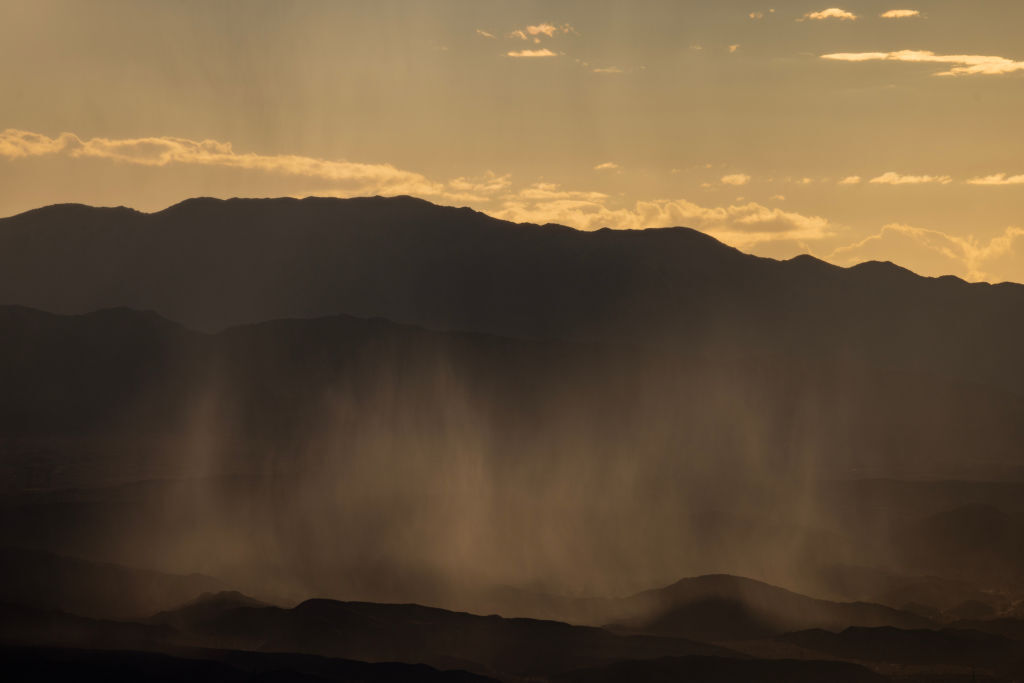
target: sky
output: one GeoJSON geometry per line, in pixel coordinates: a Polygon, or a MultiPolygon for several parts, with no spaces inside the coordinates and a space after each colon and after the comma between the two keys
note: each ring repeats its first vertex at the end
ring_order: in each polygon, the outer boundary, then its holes
{"type": "Polygon", "coordinates": [[[867,260],[889,260],[927,276],[951,274],[973,281],[1024,281],[1024,3],[1017,0],[764,0],[631,0],[302,0],[296,1],[0,0],[0,217],[63,201],[156,211],[189,197],[414,195],[440,204],[470,207],[501,218],[582,228],[693,227],[747,252],[781,259],[807,252],[843,267],[867,260]]]}

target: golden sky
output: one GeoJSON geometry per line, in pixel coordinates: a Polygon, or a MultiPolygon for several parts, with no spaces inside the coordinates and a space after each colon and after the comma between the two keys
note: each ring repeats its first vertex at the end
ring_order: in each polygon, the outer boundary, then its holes
{"type": "Polygon", "coordinates": [[[415,195],[441,204],[466,205],[508,220],[563,223],[581,228],[689,225],[751,253],[782,258],[805,252],[844,266],[869,259],[892,260],[925,275],[953,274],[971,280],[1024,282],[1024,3],[1017,0],[950,0],[829,2],[640,0],[309,0],[295,1],[0,0],[0,217],[50,203],[75,202],[156,210],[191,196],[415,195]]]}

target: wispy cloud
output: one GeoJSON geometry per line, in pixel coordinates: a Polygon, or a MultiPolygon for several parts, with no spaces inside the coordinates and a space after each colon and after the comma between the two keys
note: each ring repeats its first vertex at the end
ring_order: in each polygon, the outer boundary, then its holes
{"type": "Polygon", "coordinates": [[[908,184],[927,184],[931,183],[948,184],[952,182],[951,176],[945,175],[941,176],[925,175],[905,175],[890,171],[879,176],[872,178],[869,182],[875,184],[901,185],[908,184]]]}
{"type": "Polygon", "coordinates": [[[810,12],[804,15],[804,19],[815,20],[822,20],[835,19],[843,21],[852,21],[858,18],[856,14],[839,8],[829,8],[824,10],[814,12],[810,12]]]}
{"type": "Polygon", "coordinates": [[[545,48],[539,49],[527,49],[516,51],[508,51],[507,56],[515,58],[541,58],[558,56],[557,53],[545,48]]]}
{"type": "Polygon", "coordinates": [[[987,176],[971,178],[967,182],[968,184],[977,185],[1001,186],[1010,185],[1019,185],[1024,184],[1024,174],[1013,175],[1009,175],[1005,173],[999,173],[987,176]]]}
{"type": "Polygon", "coordinates": [[[507,191],[512,185],[510,174],[498,175],[491,171],[487,171],[483,176],[478,178],[459,177],[447,182],[446,194],[447,198],[467,202],[487,202],[496,195],[507,191]]]}
{"type": "Polygon", "coordinates": [[[870,260],[891,260],[894,254],[900,254],[902,259],[912,261],[918,271],[928,275],[954,274],[973,281],[1000,279],[994,275],[995,260],[1013,253],[1017,240],[1024,237],[1024,229],[1013,227],[1006,228],[1003,233],[983,243],[972,236],[961,237],[934,230],[895,223],[884,226],[880,232],[869,236],[853,244],[838,248],[827,259],[841,265],[850,265],[870,260]]]}
{"type": "Polygon", "coordinates": [[[63,133],[55,138],[32,132],[14,129],[6,129],[0,135],[0,157],[11,159],[60,153],[68,149],[82,146],[82,141],[76,136],[70,133],[63,133]]]}
{"type": "Polygon", "coordinates": [[[885,12],[880,15],[883,18],[892,19],[920,17],[921,15],[918,10],[904,9],[893,9],[885,12]]]}
{"type": "Polygon", "coordinates": [[[722,183],[735,186],[740,186],[748,184],[751,178],[748,174],[738,173],[726,175],[720,179],[722,183]]]}
{"type": "Polygon", "coordinates": [[[594,166],[594,170],[614,170],[619,168],[619,165],[613,162],[609,161],[594,166]]]}
{"type": "Polygon", "coordinates": [[[235,152],[231,143],[212,140],[194,140],[176,137],[108,138],[100,137],[85,139],[68,132],[52,137],[29,131],[8,129],[0,133],[0,157],[11,159],[59,155],[74,159],[100,159],[112,162],[152,167],[166,167],[174,165],[192,165],[218,167],[312,178],[329,182],[341,192],[364,194],[415,194],[456,200],[461,194],[460,190],[429,179],[422,174],[397,168],[389,164],[374,164],[322,159],[297,155],[269,155],[235,152]]]}
{"type": "Polygon", "coordinates": [[[543,23],[535,25],[530,25],[522,29],[516,29],[509,34],[509,37],[517,38],[521,40],[532,40],[535,42],[539,42],[542,36],[550,38],[560,34],[576,34],[575,29],[569,24],[564,24],[557,26],[547,23],[543,23]]]}
{"type": "Polygon", "coordinates": [[[509,220],[543,223],[556,222],[583,229],[607,227],[627,229],[662,226],[683,226],[701,230],[737,247],[743,248],[762,243],[784,240],[819,240],[832,234],[827,219],[767,207],[753,202],[720,207],[705,207],[684,199],[643,201],[626,208],[615,208],[609,205],[607,194],[562,191],[557,185],[540,185],[507,198],[501,208],[490,213],[509,220]]]}
{"type": "Polygon", "coordinates": [[[854,176],[848,176],[839,181],[838,184],[843,185],[851,185],[858,184],[862,181],[860,176],[852,175],[854,176]]]}
{"type": "Polygon", "coordinates": [[[621,74],[626,72],[623,69],[615,66],[608,67],[604,67],[594,68],[591,70],[595,73],[610,74],[621,74]]]}
{"type": "Polygon", "coordinates": [[[494,34],[478,28],[476,29],[476,33],[481,36],[490,39],[495,39],[496,37],[494,34]]]}
{"type": "Polygon", "coordinates": [[[852,62],[883,61],[892,61],[922,63],[934,63],[952,65],[950,69],[935,73],[938,76],[981,75],[998,75],[1024,70],[1024,61],[1017,61],[997,56],[973,55],[938,55],[930,51],[903,50],[892,52],[837,53],[821,55],[821,59],[852,62]]]}

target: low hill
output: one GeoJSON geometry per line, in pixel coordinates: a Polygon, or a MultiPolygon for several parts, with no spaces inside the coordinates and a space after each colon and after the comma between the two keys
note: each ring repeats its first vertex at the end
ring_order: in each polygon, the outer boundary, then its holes
{"type": "Polygon", "coordinates": [[[444,669],[461,668],[490,675],[511,676],[545,675],[617,660],[687,655],[743,656],[728,650],[687,640],[616,635],[598,628],[575,626],[557,622],[475,615],[419,606],[310,600],[290,609],[272,608],[236,608],[209,619],[181,625],[184,632],[210,647],[313,654],[369,661],[399,661],[425,664],[444,669]]]}
{"type": "Polygon", "coordinates": [[[573,671],[558,677],[558,681],[565,683],[617,683],[624,680],[633,683],[666,683],[670,681],[686,681],[690,683],[734,683],[739,680],[748,683],[818,683],[824,681],[831,683],[880,683],[889,679],[858,665],[843,662],[780,660],[727,660],[699,657],[665,658],[655,660],[618,662],[604,667],[573,671]]]}
{"type": "Polygon", "coordinates": [[[664,588],[647,591],[620,602],[617,608],[627,615],[615,624],[615,628],[626,631],[715,641],[750,640],[780,635],[787,632],[815,628],[837,630],[852,626],[890,626],[904,628],[922,628],[930,625],[929,621],[916,615],[876,604],[832,602],[809,597],[751,579],[726,575],[709,575],[682,580],[664,588]]]}

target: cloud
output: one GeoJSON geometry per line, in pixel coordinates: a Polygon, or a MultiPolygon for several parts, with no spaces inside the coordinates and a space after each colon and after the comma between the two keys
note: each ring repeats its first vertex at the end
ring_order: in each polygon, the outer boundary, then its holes
{"type": "Polygon", "coordinates": [[[728,46],[728,49],[730,53],[734,53],[739,49],[740,45],[738,44],[733,44],[728,46]]]}
{"type": "Polygon", "coordinates": [[[546,48],[540,49],[527,49],[516,51],[511,51],[507,52],[507,56],[515,58],[537,58],[554,57],[558,54],[546,48]]]}
{"type": "Polygon", "coordinates": [[[925,275],[936,276],[950,274],[974,281],[990,281],[1002,279],[994,273],[1001,260],[1014,255],[1017,240],[1024,237],[1024,229],[1013,227],[1006,228],[1003,233],[984,243],[971,236],[959,237],[934,230],[895,223],[884,226],[880,232],[869,236],[856,243],[836,249],[827,259],[840,265],[851,265],[869,260],[891,260],[896,254],[902,262],[912,263],[917,271],[925,275]]]}
{"type": "Polygon", "coordinates": [[[748,16],[750,19],[759,20],[763,19],[766,15],[760,11],[749,12],[748,16]]]}
{"type": "Polygon", "coordinates": [[[573,27],[569,24],[565,24],[558,26],[546,23],[528,26],[523,29],[516,29],[509,34],[509,37],[517,38],[523,40],[528,40],[532,39],[536,42],[539,42],[541,35],[550,38],[560,34],[573,34],[577,33],[573,27]]]}
{"type": "Polygon", "coordinates": [[[594,170],[614,170],[619,168],[618,164],[608,161],[594,166],[594,170]]]}
{"type": "Polygon", "coordinates": [[[83,144],[77,137],[70,133],[62,133],[56,138],[50,138],[44,135],[32,132],[13,129],[8,129],[0,133],[0,157],[11,159],[33,156],[38,156],[58,153],[69,147],[83,144]]]}
{"type": "Polygon", "coordinates": [[[446,199],[462,202],[486,202],[491,200],[494,195],[508,190],[512,184],[510,174],[500,176],[491,171],[487,171],[481,178],[475,178],[459,177],[449,181],[444,195],[446,199]]]}
{"type": "Polygon", "coordinates": [[[881,18],[892,19],[919,17],[921,16],[919,10],[901,9],[893,9],[885,12],[880,15],[881,18]]]}
{"type": "Polygon", "coordinates": [[[966,181],[970,185],[980,185],[999,186],[1024,184],[1024,174],[1014,175],[1011,176],[1005,173],[1000,173],[992,175],[972,178],[966,181]]]}
{"type": "Polygon", "coordinates": [[[591,69],[594,73],[613,74],[620,74],[624,73],[624,70],[618,67],[612,66],[611,67],[595,68],[591,69]]]}
{"type": "MultiPolygon", "coordinates": [[[[542,34],[552,38],[559,30],[557,27],[546,23],[544,24],[528,26],[526,30],[530,35],[540,35],[542,34]]],[[[565,32],[569,32],[567,28],[565,32]]]]}
{"type": "Polygon", "coordinates": [[[476,33],[481,36],[490,39],[495,39],[496,36],[484,30],[477,28],[476,33]]]}
{"type": "Polygon", "coordinates": [[[767,207],[753,202],[722,207],[705,207],[684,199],[666,199],[636,202],[632,207],[616,208],[608,205],[608,196],[601,193],[570,192],[552,184],[538,184],[516,194],[507,196],[500,208],[489,213],[508,220],[539,223],[556,222],[586,230],[608,227],[626,229],[665,226],[684,226],[703,231],[739,248],[748,248],[753,245],[783,240],[816,240],[831,235],[830,225],[826,219],[767,207]]]}
{"type": "Polygon", "coordinates": [[[835,19],[843,21],[854,20],[858,18],[854,13],[838,8],[829,8],[824,10],[814,12],[810,12],[804,15],[804,19],[817,20],[822,20],[835,19]]]}
{"type": "Polygon", "coordinates": [[[946,175],[942,176],[922,175],[902,175],[891,171],[871,179],[869,182],[875,184],[903,185],[904,184],[924,184],[931,183],[948,184],[952,182],[951,177],[946,175]]]}
{"type": "Polygon", "coordinates": [[[269,155],[236,152],[230,143],[213,140],[200,141],[177,137],[109,138],[96,137],[84,140],[73,133],[66,132],[52,138],[35,132],[8,129],[0,133],[0,157],[11,159],[48,156],[61,156],[73,159],[92,159],[149,167],[166,167],[176,165],[189,165],[226,168],[316,179],[332,183],[334,194],[411,194],[457,201],[480,201],[487,195],[505,190],[509,184],[508,176],[489,174],[476,181],[458,178],[446,184],[432,180],[419,173],[400,169],[388,164],[377,164],[323,159],[296,155],[269,155]]]}
{"type": "Polygon", "coordinates": [[[721,178],[721,182],[729,185],[740,186],[748,184],[751,178],[749,175],[740,173],[732,174],[726,175],[721,178]]]}
{"type": "Polygon", "coordinates": [[[576,201],[590,203],[597,203],[608,199],[608,194],[594,191],[585,191],[563,190],[560,185],[553,183],[535,183],[513,195],[509,195],[505,199],[514,198],[523,200],[553,202],[558,201],[576,201]]]}
{"type": "Polygon", "coordinates": [[[851,185],[858,184],[862,181],[860,176],[852,175],[854,176],[848,176],[839,181],[838,184],[843,185],[851,185]]]}
{"type": "Polygon", "coordinates": [[[821,55],[821,59],[852,62],[881,61],[893,61],[923,63],[933,63],[953,65],[949,70],[936,72],[936,76],[983,75],[999,75],[1024,70],[1024,61],[1017,61],[997,56],[971,55],[937,55],[932,51],[903,50],[892,52],[836,53],[821,55]]]}

